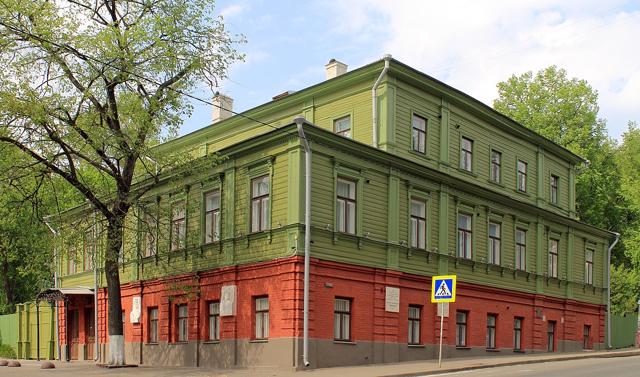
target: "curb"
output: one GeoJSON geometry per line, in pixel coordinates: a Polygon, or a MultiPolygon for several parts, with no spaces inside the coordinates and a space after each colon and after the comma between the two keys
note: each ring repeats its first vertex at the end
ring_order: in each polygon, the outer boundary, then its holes
{"type": "Polygon", "coordinates": [[[446,368],[421,372],[383,375],[378,377],[411,377],[431,375],[459,372],[473,370],[493,368],[509,366],[533,364],[549,362],[566,361],[584,359],[609,358],[640,356],[640,350],[634,350],[636,351],[618,352],[581,355],[561,356],[556,357],[526,360],[504,362],[495,364],[477,365],[452,368],[446,368]]]}

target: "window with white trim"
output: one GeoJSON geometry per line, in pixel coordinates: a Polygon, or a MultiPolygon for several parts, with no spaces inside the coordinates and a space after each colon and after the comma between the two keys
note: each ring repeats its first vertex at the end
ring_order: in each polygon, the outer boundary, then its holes
{"type": "Polygon", "coordinates": [[[491,181],[495,182],[496,183],[501,183],[501,159],[502,155],[499,151],[491,150],[491,178],[490,176],[491,181]]]}
{"type": "Polygon", "coordinates": [[[270,184],[270,175],[264,175],[259,177],[258,177],[251,180],[251,232],[260,232],[268,229],[269,219],[270,184]]]}
{"type": "Polygon", "coordinates": [[[338,178],[336,185],[336,231],[351,234],[356,234],[356,211],[357,209],[356,182],[340,178],[338,178]]]}
{"type": "Polygon", "coordinates": [[[269,301],[268,297],[256,297],[254,300],[255,314],[254,312],[255,327],[255,331],[254,335],[256,340],[263,340],[269,338],[269,301]]]}
{"type": "Polygon", "coordinates": [[[351,339],[350,323],[351,315],[351,299],[345,298],[336,298],[334,302],[334,340],[343,341],[350,341],[351,339]]]}
{"type": "Polygon", "coordinates": [[[426,249],[426,201],[415,198],[411,200],[411,214],[410,218],[411,228],[411,232],[410,236],[412,248],[422,249],[426,249]]]}
{"type": "Polygon", "coordinates": [[[519,160],[517,162],[517,187],[518,191],[523,192],[527,192],[527,163],[523,161],[519,160]]]}
{"type": "Polygon", "coordinates": [[[587,284],[593,284],[593,261],[594,251],[591,249],[587,249],[585,252],[585,277],[584,282],[587,284]]]}
{"type": "Polygon", "coordinates": [[[415,345],[420,344],[421,325],[421,307],[416,305],[409,305],[408,310],[408,344],[415,345]]]}
{"type": "Polygon", "coordinates": [[[473,169],[473,140],[463,137],[461,139],[460,163],[460,168],[471,173],[473,169]]]}
{"type": "Polygon", "coordinates": [[[426,134],[427,120],[424,118],[414,114],[412,117],[412,149],[417,152],[424,153],[426,152],[426,134]]]}
{"type": "Polygon", "coordinates": [[[185,201],[174,202],[172,210],[171,233],[171,250],[179,250],[185,248],[186,230],[186,218],[185,201]]]}
{"type": "Polygon", "coordinates": [[[458,213],[458,245],[457,256],[461,258],[471,259],[472,255],[472,216],[464,213],[458,213]]]}
{"type": "Polygon", "coordinates": [[[209,318],[208,329],[209,337],[207,338],[211,341],[216,341],[220,340],[220,304],[218,300],[213,302],[209,302],[208,307],[208,314],[209,318]]]}
{"type": "Polygon", "coordinates": [[[210,192],[206,193],[204,198],[205,206],[204,210],[205,210],[204,218],[205,232],[204,243],[210,243],[220,241],[220,203],[221,201],[220,190],[210,192]]]}
{"type": "Polygon", "coordinates": [[[334,130],[335,134],[348,138],[352,138],[351,127],[351,117],[348,115],[335,120],[334,121],[334,130]]]}
{"type": "Polygon", "coordinates": [[[515,268],[518,270],[526,270],[526,237],[527,231],[520,229],[516,229],[515,234],[515,268]]]}
{"type": "Polygon", "coordinates": [[[559,241],[554,239],[550,239],[549,243],[548,264],[548,275],[551,277],[558,278],[558,249],[559,241]]]}
{"type": "Polygon", "coordinates": [[[499,265],[501,257],[501,223],[491,222],[489,224],[489,248],[488,263],[493,264],[499,265]]]}

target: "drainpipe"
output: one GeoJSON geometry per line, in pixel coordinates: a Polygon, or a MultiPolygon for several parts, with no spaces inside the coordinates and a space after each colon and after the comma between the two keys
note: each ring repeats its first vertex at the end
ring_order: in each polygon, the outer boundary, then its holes
{"type": "Polygon", "coordinates": [[[608,249],[607,258],[607,311],[607,348],[611,350],[611,287],[611,252],[612,250],[618,242],[620,237],[619,233],[614,232],[616,238],[615,239],[608,249]]]}
{"type": "Polygon", "coordinates": [[[94,281],[94,361],[98,362],[100,355],[99,343],[98,334],[98,291],[98,275],[97,268],[98,264],[97,259],[97,228],[96,215],[93,211],[93,228],[92,243],[93,254],[92,261],[93,259],[94,281]]]}
{"type": "Polygon", "coordinates": [[[375,82],[371,90],[372,100],[372,121],[373,147],[378,149],[378,133],[377,94],[377,88],[385,75],[389,68],[389,64],[391,59],[392,58],[390,54],[385,54],[383,57],[384,63],[385,61],[384,67],[379,76],[375,82]]]}
{"type": "MultiPolygon", "coordinates": [[[[54,325],[55,332],[56,344],[57,356],[58,360],[61,360],[61,349],[59,333],[58,322],[58,304],[56,301],[55,306],[54,317],[55,327],[54,325]]],[[[58,288],[58,280],[57,273],[58,267],[57,248],[54,242],[54,288],[58,288]]],[[[50,224],[49,220],[50,216],[44,216],[43,221],[53,235],[55,240],[56,236],[57,238],[58,233],[50,224]]]]}
{"type": "Polygon", "coordinates": [[[311,171],[312,153],[308,142],[305,136],[303,128],[303,124],[307,122],[304,117],[298,116],[293,120],[297,125],[298,132],[302,142],[305,152],[305,227],[304,250],[304,255],[303,312],[303,363],[306,368],[310,365],[309,360],[309,283],[311,228],[311,171]]]}

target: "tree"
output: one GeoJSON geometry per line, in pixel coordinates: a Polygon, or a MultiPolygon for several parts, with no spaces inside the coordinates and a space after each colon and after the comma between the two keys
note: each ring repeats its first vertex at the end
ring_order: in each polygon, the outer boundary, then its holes
{"type": "Polygon", "coordinates": [[[576,180],[576,208],[578,216],[581,220],[596,226],[612,230],[620,229],[619,219],[624,218],[624,199],[620,193],[620,178],[615,165],[615,143],[606,135],[606,122],[598,117],[598,94],[586,81],[568,77],[566,71],[555,66],[551,66],[535,74],[528,72],[519,76],[513,75],[508,80],[498,83],[498,97],[494,102],[495,109],[531,129],[588,160],[588,165],[580,167],[576,180]]]}
{"type": "Polygon", "coordinates": [[[63,179],[76,189],[104,221],[106,230],[104,265],[108,298],[108,329],[111,364],[124,365],[124,343],[121,318],[120,281],[118,265],[126,216],[145,190],[134,187],[134,177],[144,174],[155,181],[162,172],[176,166],[177,161],[155,148],[163,139],[174,136],[182,116],[192,110],[182,93],[188,92],[204,81],[213,89],[220,78],[226,77],[228,65],[242,58],[234,47],[243,40],[227,32],[221,19],[213,17],[213,0],[71,0],[67,2],[40,0],[5,0],[0,5],[0,102],[0,142],[14,146],[36,166],[63,179]]]}

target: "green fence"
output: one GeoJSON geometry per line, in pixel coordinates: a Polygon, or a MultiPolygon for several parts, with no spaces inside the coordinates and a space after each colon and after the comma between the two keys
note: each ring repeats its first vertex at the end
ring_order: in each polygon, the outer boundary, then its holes
{"type": "Polygon", "coordinates": [[[16,354],[19,359],[34,359],[38,357],[38,333],[39,335],[39,355],[41,359],[56,359],[55,319],[54,312],[49,304],[41,303],[38,309],[35,303],[25,303],[16,305],[16,313],[7,315],[0,316],[0,343],[9,345],[15,350],[16,354]]]}
{"type": "Polygon", "coordinates": [[[632,347],[636,345],[636,336],[638,328],[638,313],[628,314],[624,316],[612,315],[611,320],[612,327],[611,336],[611,344],[613,349],[632,347]]]}

